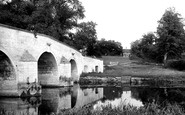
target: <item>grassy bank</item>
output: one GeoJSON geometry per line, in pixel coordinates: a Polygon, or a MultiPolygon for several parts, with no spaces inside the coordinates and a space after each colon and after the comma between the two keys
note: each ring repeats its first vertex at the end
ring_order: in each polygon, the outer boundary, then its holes
{"type": "Polygon", "coordinates": [[[145,62],[142,60],[130,60],[129,58],[123,57],[116,57],[109,56],[101,58],[104,60],[104,73],[95,73],[83,74],[82,77],[87,76],[87,75],[90,76],[107,77],[115,77],[128,76],[137,77],[162,78],[167,79],[165,78],[177,79],[175,78],[181,79],[185,79],[185,73],[184,71],[180,71],[171,69],[167,69],[162,66],[162,64],[153,63],[145,62]],[[112,62],[113,64],[115,61],[116,65],[112,64],[114,65],[109,64],[112,62]]]}
{"type": "Polygon", "coordinates": [[[184,115],[185,113],[183,109],[180,105],[174,104],[168,104],[164,107],[161,106],[155,103],[151,103],[141,107],[137,108],[137,107],[121,105],[117,106],[119,107],[114,107],[110,105],[103,107],[102,107],[95,109],[94,110],[93,105],[91,106],[86,106],[82,108],[76,109],[77,108],[68,111],[64,111],[59,114],[64,115],[184,115]]]}

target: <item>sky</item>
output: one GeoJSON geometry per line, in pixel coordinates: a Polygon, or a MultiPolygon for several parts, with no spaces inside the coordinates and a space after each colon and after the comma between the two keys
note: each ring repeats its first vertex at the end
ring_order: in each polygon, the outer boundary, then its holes
{"type": "Polygon", "coordinates": [[[185,18],[185,1],[183,0],[78,0],[81,2],[85,9],[85,19],[82,20],[85,21],[92,21],[96,23],[97,24],[96,28],[98,39],[104,38],[107,40],[114,40],[119,42],[122,44],[123,48],[130,48],[130,43],[138,39],[142,38],[142,35],[146,34],[149,32],[155,32],[157,28],[158,24],[158,22],[161,18],[167,8],[171,7],[175,7],[176,12],[180,13],[183,18],[185,18]]]}

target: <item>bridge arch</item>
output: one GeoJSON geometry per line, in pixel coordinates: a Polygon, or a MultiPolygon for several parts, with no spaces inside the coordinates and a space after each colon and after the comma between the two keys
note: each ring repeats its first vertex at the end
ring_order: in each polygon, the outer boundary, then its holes
{"type": "Polygon", "coordinates": [[[78,70],[76,61],[73,59],[70,60],[71,68],[71,76],[74,81],[77,80],[78,80],[78,70]]]}
{"type": "Polygon", "coordinates": [[[98,73],[99,71],[99,66],[97,64],[95,67],[95,72],[98,73]]]}
{"type": "Polygon", "coordinates": [[[8,54],[1,50],[0,51],[0,79],[6,80],[9,79],[16,79],[15,67],[10,57],[9,55],[8,57],[8,54]]]}
{"type": "Polygon", "coordinates": [[[38,80],[43,86],[43,84],[47,84],[49,82],[53,82],[54,77],[56,77],[58,73],[57,61],[56,60],[53,54],[49,52],[43,52],[40,56],[38,60],[38,80]]]}

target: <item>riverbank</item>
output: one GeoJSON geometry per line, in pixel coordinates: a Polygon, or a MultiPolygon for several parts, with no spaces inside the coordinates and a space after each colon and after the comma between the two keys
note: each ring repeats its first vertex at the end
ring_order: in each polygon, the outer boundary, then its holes
{"type": "MultiPolygon", "coordinates": [[[[108,59],[105,59],[104,64],[105,66],[104,73],[90,73],[86,74],[86,73],[82,74],[80,81],[80,83],[90,85],[96,84],[97,85],[112,85],[114,86],[119,85],[123,86],[125,84],[133,88],[134,87],[145,87],[149,86],[151,88],[155,87],[154,90],[156,87],[165,88],[170,88],[174,89],[174,87],[185,87],[185,71],[180,71],[167,68],[164,68],[162,64],[153,63],[145,62],[141,60],[129,60],[128,58],[118,57],[105,57],[108,59]]],[[[144,106],[137,108],[138,107],[128,106],[130,105],[126,106],[124,104],[120,104],[120,106],[116,107],[114,107],[110,105],[95,109],[93,105],[92,106],[84,107],[79,109],[75,109],[69,113],[73,114],[76,113],[74,114],[104,115],[113,114],[120,115],[124,114],[135,115],[170,115],[184,115],[185,113],[183,104],[170,103],[166,103],[165,107],[163,104],[167,101],[162,102],[164,103],[159,103],[151,102],[153,103],[144,104],[144,106]]]]}
{"type": "Polygon", "coordinates": [[[97,108],[93,107],[94,103],[93,103],[77,109],[77,108],[67,111],[62,112],[61,111],[59,115],[183,115],[185,114],[184,110],[181,106],[176,104],[172,104],[168,103],[166,106],[162,106],[158,104],[154,103],[150,103],[142,107],[137,108],[139,107],[128,106],[130,105],[126,106],[121,104],[117,107],[112,106],[110,105],[97,108]]]}
{"type": "Polygon", "coordinates": [[[172,69],[166,68],[164,68],[162,64],[153,63],[145,62],[142,60],[130,60],[129,58],[125,57],[116,57],[109,56],[101,58],[104,60],[104,73],[85,73],[81,75],[81,79],[80,82],[83,83],[111,83],[115,82],[124,83],[129,83],[136,84],[136,85],[141,83],[144,81],[150,81],[150,83],[152,78],[152,83],[156,83],[155,84],[158,82],[162,83],[165,81],[166,83],[173,84],[182,84],[182,86],[185,85],[185,71],[180,71],[172,69]]]}
{"type": "Polygon", "coordinates": [[[105,69],[104,74],[111,75],[129,76],[136,77],[147,77],[166,78],[164,77],[173,78],[185,78],[185,71],[180,71],[172,69],[166,68],[164,68],[162,64],[146,62],[140,59],[134,60],[130,60],[129,58],[125,57],[115,57],[107,56],[109,57],[105,57],[101,58],[105,61],[104,66],[105,64],[105,69]],[[115,61],[119,63],[116,65],[111,66],[109,63],[115,61]]]}

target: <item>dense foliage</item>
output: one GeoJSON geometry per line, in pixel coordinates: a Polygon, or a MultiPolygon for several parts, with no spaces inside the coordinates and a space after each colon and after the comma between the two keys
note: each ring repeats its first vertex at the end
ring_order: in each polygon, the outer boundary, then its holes
{"type": "MultiPolygon", "coordinates": [[[[98,43],[96,29],[95,30],[96,24],[93,22],[86,22],[78,23],[79,21],[85,17],[84,12],[85,10],[82,4],[79,0],[24,0],[11,0],[13,1],[5,0],[0,0],[0,23],[20,28],[28,30],[34,32],[35,36],[39,33],[49,35],[69,45],[74,47],[78,50],[83,52],[84,55],[93,56],[100,56],[108,53],[101,53],[97,54],[97,50],[96,52],[95,49],[100,49],[98,43]],[[71,30],[75,30],[75,32],[73,31],[71,30]]],[[[106,42],[109,43],[109,41],[106,42]]]]}
{"type": "Polygon", "coordinates": [[[150,33],[143,35],[143,37],[139,40],[134,41],[136,42],[132,42],[131,47],[131,53],[136,55],[137,56],[141,58],[146,58],[155,59],[156,51],[156,44],[155,46],[156,36],[153,34],[155,33],[150,33]]]}
{"type": "Polygon", "coordinates": [[[77,19],[82,19],[84,16],[84,9],[80,2],[77,0],[54,0],[50,1],[46,0],[35,0],[34,2],[30,2],[22,0],[14,0],[11,2],[6,2],[6,4],[1,4],[0,7],[1,12],[0,13],[0,23],[6,24],[7,25],[14,26],[20,28],[34,31],[40,33],[46,34],[54,37],[59,40],[63,41],[68,38],[69,34],[70,36],[70,32],[69,30],[77,26],[77,19]]]}
{"type": "Polygon", "coordinates": [[[114,40],[110,40],[106,41],[105,39],[101,39],[96,45],[95,49],[99,52],[96,53],[104,56],[121,56],[123,53],[123,49],[120,42],[115,42],[114,40]]]}
{"type": "Polygon", "coordinates": [[[181,59],[179,60],[168,60],[166,66],[170,68],[179,70],[180,71],[185,70],[185,60],[181,59]]]}
{"type": "Polygon", "coordinates": [[[74,36],[74,44],[75,42],[74,48],[75,46],[78,50],[83,51],[81,52],[85,55],[89,55],[90,56],[97,55],[94,52],[94,47],[97,41],[97,37],[96,28],[95,30],[96,23],[95,23],[91,21],[92,22],[83,22],[79,24],[79,28],[77,30],[76,34],[74,36]]]}
{"type": "Polygon", "coordinates": [[[143,35],[143,38],[132,43],[131,47],[132,49],[131,50],[132,54],[137,55],[137,56],[142,58],[146,58],[159,62],[164,62],[164,64],[166,64],[166,60],[169,59],[179,59],[181,58],[181,54],[184,52],[185,40],[185,33],[183,21],[180,14],[176,12],[174,8],[170,8],[166,10],[162,17],[158,22],[159,24],[157,28],[157,32],[155,34],[153,33],[149,33],[145,35],[143,35]]]}

